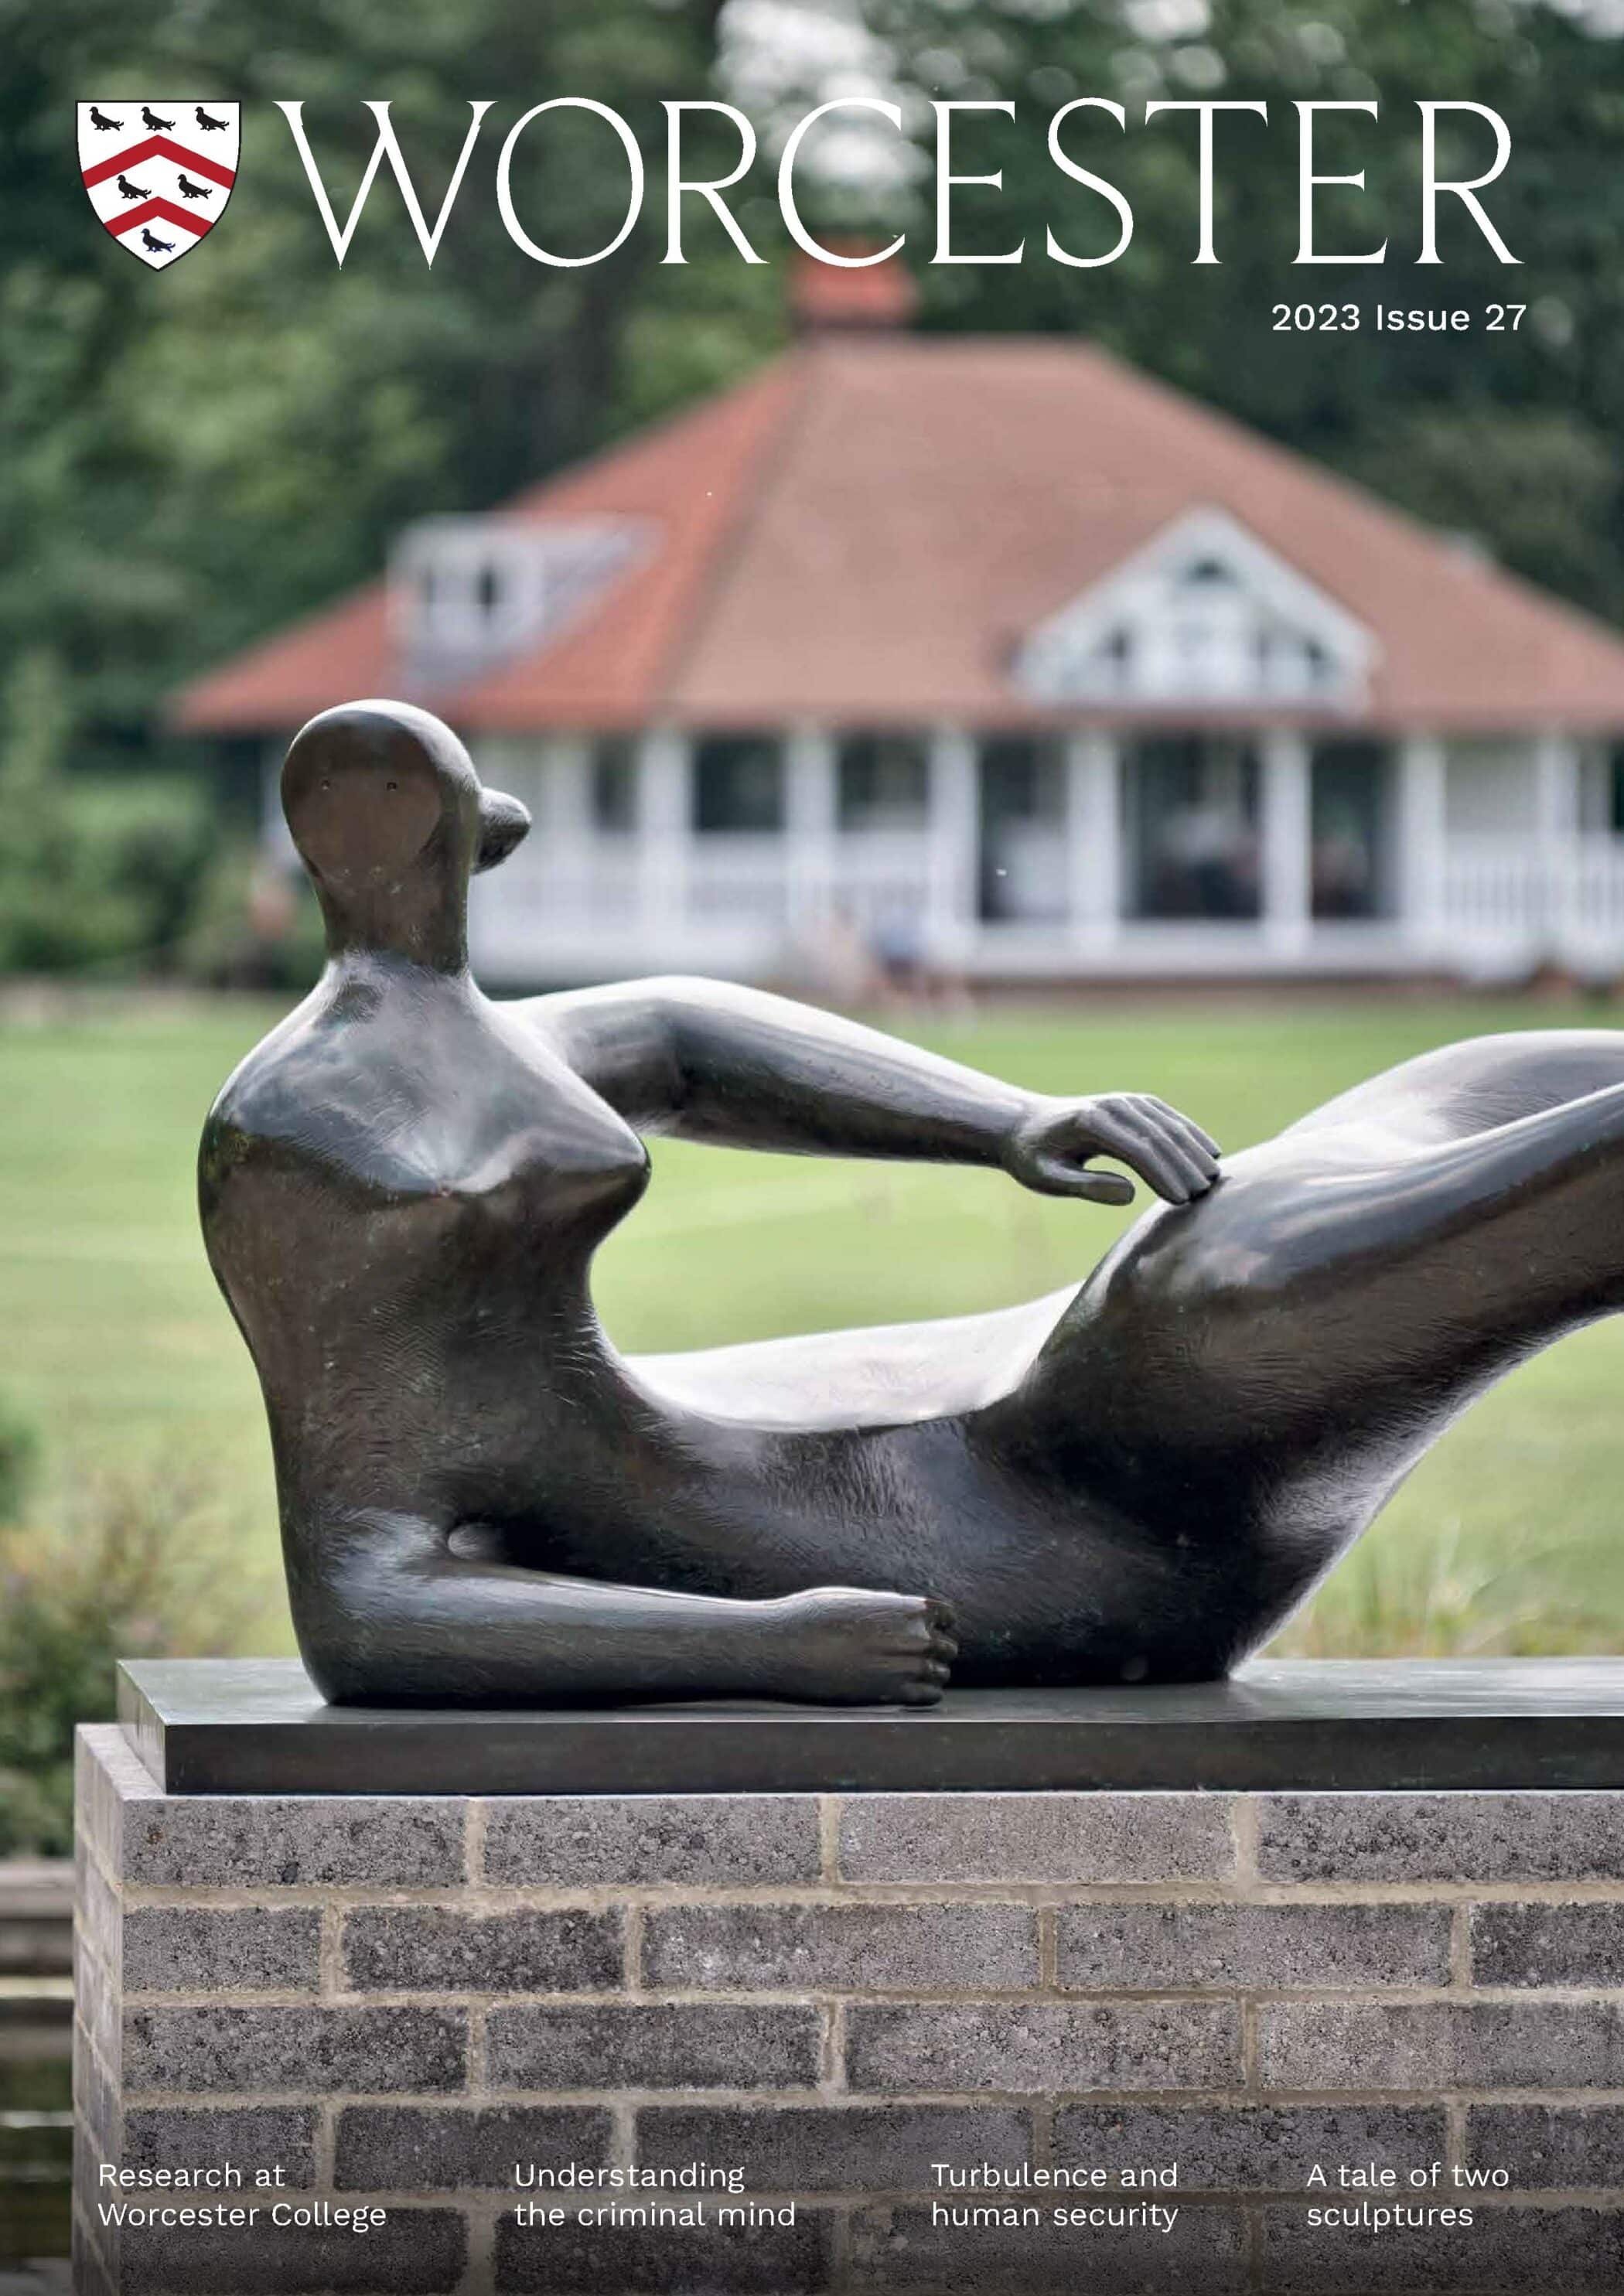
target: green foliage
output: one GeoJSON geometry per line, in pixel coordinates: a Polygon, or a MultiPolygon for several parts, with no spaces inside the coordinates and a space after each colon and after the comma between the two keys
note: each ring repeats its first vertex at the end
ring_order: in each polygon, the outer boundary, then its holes
{"type": "Polygon", "coordinates": [[[63,676],[57,658],[42,646],[24,652],[7,684],[0,734],[0,816],[7,824],[0,848],[0,971],[46,972],[133,961],[161,964],[191,914],[212,838],[212,811],[204,791],[180,776],[70,775],[63,764],[69,719],[63,676]]]}
{"type": "Polygon", "coordinates": [[[78,1723],[111,1718],[115,1710],[115,1665],[120,1658],[215,1652],[232,1646],[247,1612],[244,1603],[229,1594],[223,1600],[215,1562],[221,1538],[217,1506],[196,1483],[163,1477],[98,1482],[83,1490],[58,1527],[0,1532],[0,1856],[71,1854],[73,1734],[78,1723]]]}
{"type": "MultiPolygon", "coordinates": [[[[576,453],[741,371],[783,337],[777,279],[743,266],[699,201],[688,201],[686,266],[663,268],[663,101],[716,93],[718,0],[556,0],[541,12],[499,0],[344,7],[316,0],[162,12],[132,48],[127,10],[100,0],[51,12],[0,0],[0,659],[48,643],[70,673],[73,726],[144,725],[175,679],[375,568],[390,531],[427,509],[484,506],[576,453]],[[158,79],[245,101],[242,179],[219,237],[158,283],[90,225],[73,183],[72,105],[85,86],[158,79]],[[650,188],[644,223],[611,262],[575,271],[529,262],[503,231],[490,182],[497,143],[528,104],[567,90],[613,104],[644,144],[650,188]],[[365,100],[386,99],[431,214],[461,146],[471,94],[496,96],[438,259],[428,268],[385,169],[341,271],[334,261],[276,98],[295,89],[338,213],[347,215],[375,128],[365,100]]],[[[1624,180],[1609,160],[1624,119],[1617,34],[1552,1],[1230,0],[1218,11],[1147,10],[1127,0],[864,0],[859,12],[887,52],[926,159],[934,97],[1012,99],[1021,119],[964,121],[964,170],[1003,168],[1004,189],[954,193],[962,244],[988,252],[1027,239],[1021,265],[930,266],[931,220],[923,194],[809,189],[811,209],[860,226],[897,207],[936,327],[1088,333],[1307,450],[1344,463],[1430,516],[1465,511],[1511,562],[1599,605],[1624,611],[1624,512],[1614,475],[1624,425],[1624,180]],[[1417,272],[1418,98],[1489,102],[1512,122],[1515,158],[1487,202],[1525,267],[1502,270],[1456,202],[1445,201],[1444,269],[1417,272]],[[1305,287],[1341,299],[1472,302],[1513,292],[1531,308],[1521,332],[1457,339],[1271,334],[1268,305],[1305,287]],[[1391,245],[1384,266],[1295,271],[1296,99],[1371,100],[1383,117],[1322,116],[1321,172],[1367,169],[1368,192],[1320,194],[1328,246],[1391,245]],[[1137,230],[1121,263],[1081,272],[1045,257],[1046,229],[1077,254],[1102,253],[1117,225],[1103,201],[1054,169],[1041,133],[1051,112],[1080,94],[1111,94],[1128,107],[1128,134],[1098,111],[1073,120],[1070,150],[1128,193],[1137,230]],[[1267,100],[1272,120],[1220,119],[1216,266],[1194,267],[1195,137],[1188,118],[1143,123],[1146,99],[1267,100]],[[1470,456],[1439,435],[1480,408],[1470,456]],[[1557,479],[1546,516],[1530,514],[1542,472],[1557,479]]],[[[587,251],[613,235],[625,203],[625,158],[603,122],[562,113],[519,144],[513,196],[527,226],[560,251],[587,251]]],[[[758,248],[780,256],[768,135],[761,164],[734,201],[758,248]]],[[[775,118],[827,91],[811,85],[776,94],[775,118]]],[[[1472,122],[1448,127],[1468,159],[1472,122]]]]}
{"type": "Polygon", "coordinates": [[[1581,1542],[1537,1543],[1523,1535],[1494,1539],[1472,1538],[1457,1518],[1438,1524],[1428,1539],[1395,1534],[1390,1523],[1377,1524],[1337,1566],[1269,1647],[1274,1657],[1366,1658],[1582,1654],[1595,1648],[1597,1629],[1593,1587],[1600,1556],[1581,1542]]]}
{"type": "Polygon", "coordinates": [[[324,934],[312,888],[271,862],[251,839],[241,838],[223,843],[202,874],[194,906],[177,954],[178,970],[186,980],[207,988],[304,992],[317,980],[324,959],[324,934]]]}
{"type": "Polygon", "coordinates": [[[4,1396],[0,1394],[0,1526],[17,1520],[34,1483],[38,1457],[38,1437],[35,1427],[4,1396]]]}
{"type": "MultiPolygon", "coordinates": [[[[622,341],[664,245],[652,221],[611,262],[575,271],[528,261],[503,230],[492,182],[501,140],[529,106],[561,93],[588,93],[618,108],[646,146],[651,184],[661,181],[665,99],[704,95],[709,89],[718,0],[552,0],[541,10],[503,0],[271,1],[161,11],[137,22],[116,0],[73,0],[62,10],[0,0],[0,664],[36,644],[56,649],[69,680],[73,734],[149,727],[178,679],[374,570],[401,521],[444,507],[480,508],[605,438],[626,418],[622,341]],[[224,227],[176,271],[154,278],[94,226],[77,181],[73,106],[87,86],[158,85],[244,102],[241,176],[224,227]],[[386,101],[429,215],[437,214],[477,97],[496,97],[434,267],[428,267],[386,167],[341,270],[336,263],[277,98],[303,98],[305,123],[338,215],[348,216],[377,130],[367,100],[386,101]]],[[[626,157],[603,122],[562,113],[521,141],[513,172],[514,201],[530,230],[560,250],[590,250],[612,238],[626,204],[626,157]]],[[[672,390],[716,375],[712,357],[677,369],[672,390]]],[[[640,406],[661,396],[642,374],[640,406]]]]}
{"type": "MultiPolygon", "coordinates": [[[[792,36],[754,87],[763,152],[731,202],[767,267],[746,266],[700,199],[685,207],[685,265],[665,266],[664,102],[730,92],[723,0],[276,0],[162,11],[138,25],[116,0],[0,1],[0,676],[5,685],[0,964],[104,964],[184,942],[200,978],[262,979],[252,929],[227,913],[243,864],[226,857],[181,886],[196,850],[172,789],[152,801],[152,832],[62,820],[62,790],[117,746],[152,768],[164,698],[187,676],[375,571],[401,523],[434,510],[484,508],[577,455],[736,377],[783,343],[783,233],[774,201],[775,131],[829,93],[816,41],[792,36]],[[181,86],[245,103],[242,174],[225,226],[176,271],[154,278],[94,227],[76,183],[73,103],[94,86],[181,86]],[[504,231],[492,183],[499,144],[529,106],[568,92],[618,109],[643,146],[648,185],[644,220],[611,261],[576,270],[529,262],[504,231]],[[347,217],[376,133],[367,101],[385,100],[431,217],[460,152],[471,97],[495,97],[435,263],[428,266],[385,168],[340,269],[276,99],[295,94],[337,214],[347,217]],[[176,869],[154,871],[153,843],[173,840],[176,869]]],[[[1086,335],[1495,552],[1510,566],[1603,613],[1624,619],[1624,217],[1622,34],[1564,0],[1226,0],[1212,8],[1088,0],[855,0],[883,77],[900,91],[919,165],[888,185],[808,180],[804,206],[817,227],[906,228],[928,328],[1086,335]],[[1488,103],[1512,125],[1513,164],[1484,201],[1522,265],[1499,266],[1458,201],[1443,202],[1443,267],[1418,270],[1419,100],[1488,103]],[[1003,188],[954,192],[956,245],[985,253],[1027,242],[1021,264],[931,265],[933,98],[1009,100],[1020,115],[961,120],[959,169],[1004,172],[1003,188]],[[1384,266],[1296,269],[1297,100],[1381,104],[1382,115],[1324,113],[1316,130],[1321,174],[1366,172],[1367,189],[1318,194],[1325,246],[1390,249],[1384,266]],[[1131,198],[1136,231],[1121,262],[1085,271],[1047,258],[1046,234],[1079,256],[1103,253],[1118,226],[1105,202],[1054,167],[1044,137],[1052,113],[1083,94],[1121,102],[1128,130],[1098,111],[1073,115],[1066,148],[1131,198]],[[1217,265],[1195,266],[1198,158],[1192,119],[1144,119],[1147,100],[1265,100],[1272,116],[1218,120],[1217,265]],[[1369,323],[1376,302],[1482,308],[1493,298],[1527,303],[1519,332],[1380,336],[1369,323]],[[1366,324],[1354,334],[1275,334],[1270,306],[1301,297],[1356,304],[1366,324]]],[[[525,227],[562,254],[603,246],[624,213],[626,158],[603,122],[560,112],[520,140],[513,194],[525,227]]],[[[1445,121],[1444,173],[1471,174],[1487,156],[1486,122],[1445,121]]]]}
{"type": "Polygon", "coordinates": [[[1610,532],[1618,507],[1621,475],[1612,445],[1569,412],[1515,407],[1425,406],[1402,411],[1346,455],[1350,472],[1430,522],[1475,542],[1489,538],[1510,564],[1538,571],[1547,585],[1579,601],[1611,601],[1617,591],[1619,572],[1610,532]]]}
{"type": "MultiPolygon", "coordinates": [[[[924,163],[931,152],[931,98],[1013,100],[1019,117],[964,121],[963,172],[1004,171],[1004,189],[955,192],[956,245],[983,253],[1027,242],[1021,265],[923,267],[924,324],[939,329],[1086,334],[1298,448],[1357,473],[1422,516],[1469,529],[1513,568],[1609,616],[1624,618],[1624,180],[1614,162],[1624,112],[1617,19],[1550,0],[1226,0],[1211,8],[1146,8],[1134,0],[863,0],[863,20],[889,46],[924,163]],[[1439,267],[1419,268],[1420,101],[1479,102],[1499,111],[1513,135],[1511,165],[1481,198],[1520,266],[1501,266],[1457,200],[1440,203],[1439,267]],[[1316,173],[1366,175],[1366,188],[1316,194],[1316,247],[1331,252],[1389,249],[1382,265],[1298,268],[1297,101],[1380,102],[1380,115],[1322,113],[1316,125],[1316,173]],[[1074,114],[1065,131],[1070,155],[1121,188],[1136,219],[1131,247],[1115,265],[1083,271],[1045,258],[1046,231],[1077,257],[1103,256],[1116,240],[1119,220],[1103,200],[1054,169],[1044,140],[1051,114],[1079,94],[1108,95],[1126,106],[1128,130],[1100,111],[1074,114]],[[1198,266],[1196,121],[1186,114],[1144,120],[1146,101],[1267,101],[1270,115],[1216,119],[1215,265],[1198,266]],[[1372,321],[1376,304],[1471,309],[1478,317],[1467,336],[1378,334],[1372,321]],[[1353,332],[1273,332],[1270,310],[1279,300],[1354,303],[1363,324],[1353,332]],[[1486,332],[1480,316],[1492,299],[1527,305],[1520,329],[1486,332]]],[[[1494,155],[1489,125],[1458,114],[1439,121],[1440,175],[1475,176],[1494,155]]],[[[919,198],[901,209],[915,258],[931,253],[934,218],[919,198]]]]}

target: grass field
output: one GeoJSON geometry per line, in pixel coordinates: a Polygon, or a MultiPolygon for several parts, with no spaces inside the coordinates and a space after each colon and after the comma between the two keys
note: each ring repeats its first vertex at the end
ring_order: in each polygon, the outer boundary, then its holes
{"type": "MultiPolygon", "coordinates": [[[[39,1423],[55,1492],[105,1468],[188,1476],[217,1496],[209,1521],[223,1574],[246,1570],[267,1587],[261,1646],[287,1646],[276,1570],[267,1448],[250,1364],[208,1273],[195,1231],[192,1163],[200,1121],[221,1078],[273,1017],[273,1007],[240,1000],[201,1007],[112,1003],[0,1030],[0,1389],[39,1423]]],[[[821,1326],[951,1313],[1012,1301],[1079,1278],[1118,1231],[1121,1215],[1028,1195],[992,1174],[757,1157],[661,1144],[651,1196],[600,1259],[597,1292],[605,1323],[626,1349],[672,1349],[821,1326]]],[[[1381,1523],[1287,1631],[1291,1648],[1331,1652],[1624,1649],[1624,1537],[1615,1500],[1624,1448],[1624,1320],[1579,1335],[1526,1367],[1470,1414],[1399,1495],[1381,1523]]],[[[922,1030],[945,1052],[1053,1092],[1143,1087],[1188,1108],[1228,1147],[1241,1146],[1381,1067],[1450,1037],[1495,1029],[1595,1022],[1595,1008],[1372,1001],[1263,1008],[1148,1004],[988,1017],[922,1030]]]]}

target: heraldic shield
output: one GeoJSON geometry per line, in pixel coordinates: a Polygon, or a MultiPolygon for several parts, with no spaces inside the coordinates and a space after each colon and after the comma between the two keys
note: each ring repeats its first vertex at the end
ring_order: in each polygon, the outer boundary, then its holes
{"type": "Polygon", "coordinates": [[[239,150],[240,103],[170,100],[80,102],[78,106],[78,156],[86,193],[104,229],[136,258],[153,269],[165,269],[192,250],[211,230],[228,201],[235,181],[239,150]]]}

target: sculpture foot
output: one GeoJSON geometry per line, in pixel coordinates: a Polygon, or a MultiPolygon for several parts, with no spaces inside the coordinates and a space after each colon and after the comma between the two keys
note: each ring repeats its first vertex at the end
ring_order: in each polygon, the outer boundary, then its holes
{"type": "Polygon", "coordinates": [[[822,1703],[931,1705],[940,1701],[957,1649],[951,1606],[939,1599],[843,1587],[807,1589],[763,1606],[772,1616],[771,1632],[779,1652],[772,1695],[822,1703]]]}

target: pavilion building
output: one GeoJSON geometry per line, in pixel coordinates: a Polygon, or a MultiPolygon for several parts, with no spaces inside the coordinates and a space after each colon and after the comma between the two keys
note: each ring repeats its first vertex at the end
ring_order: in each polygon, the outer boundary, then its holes
{"type": "Polygon", "coordinates": [[[838,274],[791,349],[756,376],[482,515],[427,518],[401,532],[381,578],[220,667],[177,697],[177,722],[196,733],[264,742],[268,812],[285,739],[313,711],[369,693],[419,700],[463,733],[484,776],[531,806],[533,837],[475,890],[475,962],[493,981],[537,984],[670,969],[775,978],[836,921],[960,976],[992,980],[1429,973],[1510,979],[1548,963],[1601,978],[1624,972],[1624,642],[1610,629],[1304,460],[1080,341],[908,334],[899,282],[838,274]]]}

